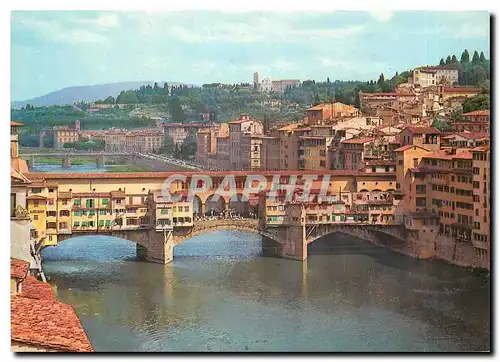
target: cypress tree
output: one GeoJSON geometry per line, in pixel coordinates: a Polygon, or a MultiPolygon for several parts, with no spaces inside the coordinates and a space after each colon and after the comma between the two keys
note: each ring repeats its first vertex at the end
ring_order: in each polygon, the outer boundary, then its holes
{"type": "Polygon", "coordinates": [[[477,51],[474,51],[473,57],[472,58],[472,62],[474,63],[478,63],[479,61],[479,55],[477,51]]]}
{"type": "Polygon", "coordinates": [[[470,57],[469,53],[467,49],[465,49],[461,56],[460,64],[461,63],[469,63],[470,59],[470,57]]]}

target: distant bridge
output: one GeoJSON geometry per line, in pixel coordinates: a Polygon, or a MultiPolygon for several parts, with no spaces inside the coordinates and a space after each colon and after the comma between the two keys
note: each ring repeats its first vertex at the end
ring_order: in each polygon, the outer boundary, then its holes
{"type": "Polygon", "coordinates": [[[61,158],[61,163],[62,167],[67,168],[71,167],[71,157],[91,157],[95,158],[97,167],[101,168],[105,166],[105,157],[127,157],[131,162],[136,155],[137,157],[137,153],[128,152],[82,152],[74,151],[62,152],[46,152],[32,153],[21,155],[21,157],[25,158],[29,168],[33,167],[37,158],[47,157],[54,158],[61,158]]]}

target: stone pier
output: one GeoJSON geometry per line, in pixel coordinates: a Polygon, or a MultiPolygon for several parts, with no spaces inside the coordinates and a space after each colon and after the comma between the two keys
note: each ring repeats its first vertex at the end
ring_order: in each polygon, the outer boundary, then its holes
{"type": "Polygon", "coordinates": [[[65,168],[70,168],[71,166],[71,159],[69,155],[66,155],[62,157],[62,167],[65,168]]]}
{"type": "Polygon", "coordinates": [[[97,168],[104,168],[105,166],[105,158],[103,154],[96,157],[96,164],[97,168]]]}

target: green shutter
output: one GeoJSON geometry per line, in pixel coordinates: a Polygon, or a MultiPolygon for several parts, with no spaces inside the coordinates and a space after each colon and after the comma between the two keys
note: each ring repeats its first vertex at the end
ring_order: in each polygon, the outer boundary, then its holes
{"type": "Polygon", "coordinates": [[[88,198],[86,201],[86,206],[87,208],[90,207],[90,201],[88,198]]]}
{"type": "Polygon", "coordinates": [[[90,210],[89,212],[89,216],[95,215],[95,210],[90,210]]]}
{"type": "Polygon", "coordinates": [[[78,200],[74,200],[74,205],[80,205],[80,200],[76,199],[78,200]]]}
{"type": "Polygon", "coordinates": [[[161,214],[167,214],[167,209],[162,209],[161,212],[161,214]]]}
{"type": "Polygon", "coordinates": [[[75,227],[76,227],[80,226],[80,222],[76,221],[75,221],[73,225],[75,227]]]}
{"type": "Polygon", "coordinates": [[[82,227],[85,227],[89,224],[85,221],[82,222],[82,227]]]}
{"type": "Polygon", "coordinates": [[[76,216],[81,216],[81,215],[80,211],[74,211],[73,215],[76,216]]]}
{"type": "Polygon", "coordinates": [[[106,214],[106,210],[99,210],[99,215],[105,215],[106,214]]]}
{"type": "Polygon", "coordinates": [[[104,220],[99,220],[99,226],[104,226],[104,220]]]}
{"type": "Polygon", "coordinates": [[[83,210],[82,213],[83,216],[86,216],[87,215],[87,211],[83,210]]]}
{"type": "Polygon", "coordinates": [[[108,204],[108,200],[109,199],[106,198],[102,199],[102,203],[103,205],[107,205],[108,204]]]}
{"type": "Polygon", "coordinates": [[[106,220],[106,224],[105,222],[106,227],[109,227],[111,222],[110,220],[106,220]]]}

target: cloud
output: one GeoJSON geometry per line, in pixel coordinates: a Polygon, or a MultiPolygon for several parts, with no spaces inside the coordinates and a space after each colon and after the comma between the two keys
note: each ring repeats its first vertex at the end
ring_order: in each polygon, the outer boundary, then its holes
{"type": "Polygon", "coordinates": [[[388,21],[393,17],[394,13],[392,10],[384,9],[377,9],[369,11],[370,15],[375,19],[380,22],[386,22],[388,21]]]}
{"type": "Polygon", "coordinates": [[[117,17],[113,15],[102,15],[93,19],[62,19],[58,20],[44,19],[31,16],[24,16],[18,20],[18,24],[25,28],[29,29],[34,32],[39,36],[46,39],[59,42],[72,43],[98,43],[105,42],[107,38],[97,31],[89,30],[90,25],[94,29],[114,27],[119,25],[117,17]]]}
{"type": "Polygon", "coordinates": [[[191,43],[214,42],[244,43],[263,42],[273,42],[292,43],[309,42],[312,40],[341,38],[354,35],[362,32],[367,27],[363,24],[355,25],[350,25],[340,28],[323,28],[295,29],[286,24],[281,23],[277,24],[262,19],[255,26],[244,23],[225,22],[213,23],[208,26],[197,26],[189,29],[183,26],[175,26],[171,28],[172,33],[178,38],[185,42],[191,43]]]}
{"type": "Polygon", "coordinates": [[[120,23],[117,15],[115,14],[104,14],[102,15],[101,15],[96,18],[91,18],[81,19],[77,21],[77,22],[90,25],[97,26],[101,28],[112,28],[119,27],[120,23]]]}

